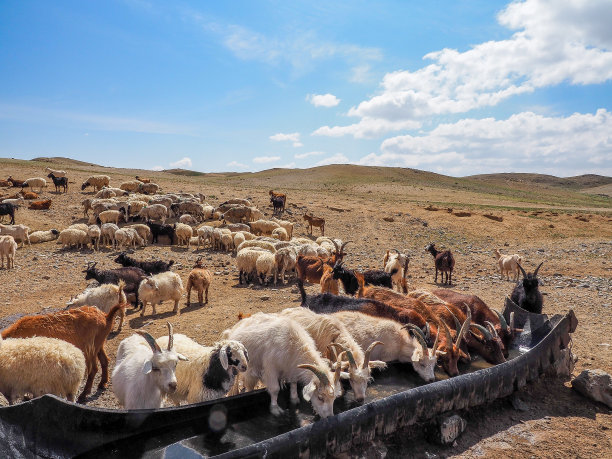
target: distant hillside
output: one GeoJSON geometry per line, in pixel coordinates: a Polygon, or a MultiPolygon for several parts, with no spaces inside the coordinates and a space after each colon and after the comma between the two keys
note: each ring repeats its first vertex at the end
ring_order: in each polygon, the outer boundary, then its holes
{"type": "Polygon", "coordinates": [[[591,188],[611,184],[612,182],[612,177],[609,177],[591,174],[562,178],[554,176],[541,174],[519,173],[498,173],[496,174],[483,174],[464,177],[470,179],[497,183],[504,182],[513,182],[525,184],[533,184],[573,189],[578,189],[591,188]]]}
{"type": "Polygon", "coordinates": [[[97,164],[76,160],[70,158],[62,157],[38,157],[31,160],[32,161],[52,163],[69,164],[77,166],[85,166],[102,167],[106,166],[101,166],[97,164]]]}

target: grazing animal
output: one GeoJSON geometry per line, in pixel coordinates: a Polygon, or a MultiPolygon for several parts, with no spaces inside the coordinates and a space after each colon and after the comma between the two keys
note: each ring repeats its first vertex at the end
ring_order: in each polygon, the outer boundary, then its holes
{"type": "Polygon", "coordinates": [[[91,176],[81,185],[81,191],[85,190],[89,186],[93,187],[96,192],[100,190],[104,187],[108,187],[110,183],[110,177],[105,175],[97,175],[91,176]]]}
{"type": "Polygon", "coordinates": [[[452,274],[455,263],[454,257],[449,249],[441,252],[436,249],[434,244],[432,243],[425,247],[425,250],[430,252],[434,258],[435,270],[435,278],[434,282],[437,283],[438,271],[441,271],[441,279],[444,284],[452,284],[452,274]],[[444,280],[444,276],[446,273],[446,280],[444,280]]]}
{"type": "Polygon", "coordinates": [[[170,244],[172,244],[176,236],[175,229],[173,225],[159,224],[157,223],[147,222],[147,224],[151,230],[152,238],[152,243],[158,243],[159,236],[167,236],[170,240],[170,244]]]}
{"type": "Polygon", "coordinates": [[[127,295],[131,294],[135,295],[135,299],[134,303],[137,307],[139,303],[138,290],[140,283],[146,276],[145,272],[141,269],[136,267],[128,267],[106,270],[101,270],[96,268],[97,262],[88,262],[86,269],[82,272],[86,273],[85,280],[95,279],[100,284],[104,284],[109,283],[119,285],[120,280],[124,280],[125,284],[124,291],[127,295]]]}
{"type": "Polygon", "coordinates": [[[273,214],[281,214],[283,211],[285,207],[285,199],[281,197],[271,197],[271,202],[273,206],[273,214]]]}
{"type": "Polygon", "coordinates": [[[141,318],[145,313],[147,303],[151,303],[154,316],[156,313],[156,305],[168,300],[173,300],[175,304],[173,312],[178,315],[180,314],[179,307],[179,302],[184,290],[180,276],[173,272],[168,271],[148,277],[145,277],[141,282],[138,289],[138,296],[142,303],[141,318]]]}
{"type": "Polygon", "coordinates": [[[0,216],[8,215],[11,219],[9,223],[11,225],[15,224],[15,210],[16,210],[18,206],[14,204],[10,203],[0,203],[0,216]]]}
{"type": "Polygon", "coordinates": [[[27,240],[29,246],[31,243],[29,237],[29,227],[21,224],[19,225],[6,225],[0,224],[0,235],[8,235],[13,237],[17,241],[19,240],[21,243],[22,248],[27,240]]]}
{"type": "Polygon", "coordinates": [[[145,178],[137,176],[135,176],[135,179],[143,183],[149,183],[151,182],[150,178],[145,178]]]}
{"type": "Polygon", "coordinates": [[[150,261],[140,261],[133,258],[129,256],[126,252],[122,252],[116,257],[114,261],[119,264],[125,267],[134,267],[139,268],[147,274],[151,275],[158,274],[164,272],[169,271],[171,267],[174,263],[174,260],[170,260],[169,262],[165,262],[160,260],[150,261]]]}
{"type": "Polygon", "coordinates": [[[17,248],[17,244],[12,236],[7,235],[5,236],[0,235],[0,260],[2,264],[1,267],[4,268],[4,260],[6,257],[7,263],[7,269],[14,268],[14,259],[16,254],[17,248]]]}
{"type": "Polygon", "coordinates": [[[315,217],[312,215],[308,215],[306,212],[303,217],[304,220],[308,222],[309,228],[309,233],[312,234],[313,232],[313,227],[318,227],[321,231],[321,235],[324,236],[325,223],[325,219],[319,217],[315,217]]]}
{"type": "Polygon", "coordinates": [[[202,259],[204,257],[198,257],[192,270],[189,275],[187,283],[187,305],[190,305],[191,292],[192,288],[196,288],[198,295],[198,301],[200,304],[204,304],[208,303],[208,292],[212,279],[212,275],[210,271],[203,266],[202,259]],[[204,301],[202,300],[205,295],[204,301]]]}
{"type": "Polygon", "coordinates": [[[60,339],[45,337],[15,338],[3,340],[0,336],[0,393],[4,394],[11,406],[17,398],[30,394],[35,397],[39,397],[45,394],[53,394],[60,397],[64,397],[73,403],[75,399],[86,369],[85,359],[82,352],[72,344],[60,339]]]}
{"type": "Polygon", "coordinates": [[[68,178],[64,176],[60,177],[56,176],[52,173],[48,174],[48,178],[51,178],[54,184],[56,192],[60,192],[60,188],[63,188],[63,191],[66,193],[68,189],[68,178]]]}
{"type": "Polygon", "coordinates": [[[175,372],[178,362],[187,360],[187,358],[174,350],[172,325],[167,323],[169,336],[166,350],[162,350],[155,340],[149,333],[139,330],[137,331],[138,335],[133,335],[125,339],[120,343],[117,353],[116,363],[112,375],[113,390],[120,404],[127,409],[154,409],[161,408],[164,396],[175,392],[178,384],[175,372]]]}
{"type": "Polygon", "coordinates": [[[542,261],[538,266],[533,273],[526,273],[520,264],[518,265],[523,275],[523,280],[516,283],[511,295],[511,300],[516,304],[523,309],[533,313],[541,314],[543,306],[543,297],[539,289],[539,281],[537,277],[538,272],[543,263],[542,261]]]}
{"type": "Polygon", "coordinates": [[[514,274],[513,280],[517,282],[519,278],[519,264],[522,263],[522,258],[518,254],[508,255],[504,255],[500,253],[499,249],[495,249],[494,252],[497,258],[499,271],[502,278],[506,273],[506,279],[509,280],[510,273],[514,274]]]}
{"type": "Polygon", "coordinates": [[[30,187],[34,192],[34,188],[38,188],[38,193],[42,192],[43,188],[46,188],[47,184],[46,180],[44,178],[40,177],[33,177],[35,178],[30,178],[25,180],[21,185],[22,189],[26,187],[30,187]]]}
{"type": "Polygon", "coordinates": [[[101,379],[97,390],[102,390],[106,387],[108,380],[108,357],[104,349],[104,345],[113,325],[116,314],[125,306],[121,304],[116,304],[106,315],[94,306],[86,306],[45,315],[24,316],[2,332],[2,338],[26,338],[36,336],[43,336],[60,339],[69,342],[81,350],[85,358],[87,370],[87,379],[83,391],[76,402],[84,403],[87,396],[91,391],[94,378],[98,370],[96,359],[100,362],[102,369],[101,379]]]}

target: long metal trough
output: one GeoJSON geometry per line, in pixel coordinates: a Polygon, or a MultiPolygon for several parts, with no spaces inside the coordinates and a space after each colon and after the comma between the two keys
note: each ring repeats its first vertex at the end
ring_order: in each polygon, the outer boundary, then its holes
{"type": "Polygon", "coordinates": [[[138,457],[143,455],[181,457],[189,450],[190,457],[211,456],[224,458],[245,457],[325,457],[346,452],[353,446],[391,434],[412,424],[426,420],[444,412],[476,406],[511,394],[542,375],[560,356],[561,350],[566,348],[577,325],[576,317],[571,309],[566,315],[548,316],[528,313],[507,300],[504,313],[507,318],[514,310],[516,326],[525,329],[515,344],[526,352],[502,364],[406,390],[353,408],[346,405],[340,414],[286,431],[282,424],[265,439],[261,434],[246,435],[244,430],[257,429],[257,419],[267,414],[269,398],[264,389],[210,402],[155,410],[116,410],[96,408],[79,405],[48,395],[13,406],[0,408],[0,457],[73,457],[79,455],[91,457],[138,457]],[[251,445],[236,439],[253,438],[251,445]]]}

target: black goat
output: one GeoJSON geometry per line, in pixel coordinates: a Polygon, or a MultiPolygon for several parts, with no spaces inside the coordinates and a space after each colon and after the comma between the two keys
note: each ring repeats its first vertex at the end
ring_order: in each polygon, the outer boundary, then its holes
{"type": "Polygon", "coordinates": [[[18,207],[11,203],[0,203],[0,216],[7,215],[11,216],[11,220],[9,224],[11,225],[15,224],[15,210],[18,207]]]}
{"type": "Polygon", "coordinates": [[[68,178],[66,177],[55,177],[54,173],[49,173],[48,178],[51,178],[55,186],[55,191],[58,192],[60,191],[61,186],[66,194],[68,187],[68,178]]]}
{"type": "Polygon", "coordinates": [[[174,260],[170,260],[169,262],[165,262],[160,260],[152,261],[140,261],[128,256],[125,252],[121,252],[114,261],[119,264],[125,267],[134,267],[142,269],[146,273],[151,275],[158,274],[164,272],[169,271],[171,266],[174,264],[174,260]]]}
{"type": "Polygon", "coordinates": [[[141,282],[147,275],[142,269],[135,267],[126,267],[108,270],[101,270],[96,268],[97,261],[96,263],[89,262],[86,269],[82,272],[86,273],[85,280],[93,279],[97,280],[100,284],[108,283],[118,285],[120,280],[124,280],[125,284],[124,291],[126,295],[131,294],[135,294],[135,304],[137,307],[139,303],[138,294],[138,288],[141,282]]]}
{"type": "Polygon", "coordinates": [[[172,225],[147,222],[147,224],[151,230],[152,236],[152,242],[157,244],[159,235],[167,235],[170,239],[170,244],[174,243],[175,235],[175,227],[172,225]]]}
{"type": "Polygon", "coordinates": [[[442,272],[441,273],[441,279],[444,284],[452,285],[452,273],[454,268],[455,262],[454,257],[449,249],[441,252],[436,249],[433,242],[425,247],[425,250],[430,252],[434,258],[435,266],[435,283],[437,283],[438,271],[442,272]],[[446,273],[446,281],[443,279],[446,273]]]}
{"type": "MultiPolygon", "coordinates": [[[[359,284],[353,270],[346,269],[341,261],[338,261],[333,268],[333,279],[341,281],[345,292],[350,295],[355,295],[359,289],[359,284]]],[[[373,285],[392,288],[392,282],[391,278],[399,270],[395,268],[389,273],[387,273],[382,270],[369,270],[362,273],[363,274],[366,285],[373,285]]]]}
{"type": "Polygon", "coordinates": [[[273,212],[275,215],[278,211],[278,213],[281,214],[285,207],[285,197],[273,196],[270,199],[270,200],[273,206],[273,212]]]}
{"type": "Polygon", "coordinates": [[[542,261],[533,273],[526,273],[519,263],[518,265],[523,275],[523,279],[516,284],[511,295],[511,300],[521,308],[533,313],[541,314],[543,306],[543,297],[539,289],[539,281],[537,277],[538,270],[539,270],[543,263],[542,261]]]}

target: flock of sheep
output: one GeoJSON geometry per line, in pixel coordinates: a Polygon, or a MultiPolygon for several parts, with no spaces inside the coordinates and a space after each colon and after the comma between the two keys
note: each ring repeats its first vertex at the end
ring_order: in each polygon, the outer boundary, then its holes
{"type": "MultiPolygon", "coordinates": [[[[275,218],[264,220],[262,212],[245,199],[233,199],[214,207],[206,203],[203,194],[162,193],[159,186],[139,177],[112,189],[109,176],[91,176],[80,188],[94,187],[95,196],[82,201],[84,217],[90,220],[64,229],[30,232],[26,225],[0,225],[0,254],[9,254],[9,268],[13,267],[18,240],[22,245],[57,240],[65,247],[100,249],[104,245],[120,250],[160,242],[234,253],[239,282],[287,282],[287,276],[295,275],[303,305],[272,314],[261,312],[245,317],[223,332],[216,343],[206,347],[184,335],[175,333],[168,322],[168,335],[156,338],[140,330],[120,343],[111,376],[104,344],[118,317],[120,331],[128,304],[140,309],[143,317],[150,302],[154,316],[158,304],[172,300],[176,315],[185,290],[180,276],[172,270],[173,260],[140,260],[122,252],[113,260],[122,266],[104,270],[89,262],[84,277],[98,282],[69,301],[65,310],[51,314],[23,317],[1,332],[0,344],[0,390],[11,403],[22,397],[51,393],[74,401],[84,377],[87,382],[77,401],[85,404],[100,364],[102,373],[98,390],[105,389],[110,376],[117,401],[126,409],[159,408],[166,401],[177,405],[215,399],[264,385],[271,396],[270,412],[280,414],[277,397],[282,384],[289,384],[292,403],[299,401],[298,385],[302,386],[302,396],[322,418],[333,415],[333,400],[343,394],[342,380],[348,381],[356,399],[363,401],[374,369],[382,369],[391,361],[408,362],[425,382],[434,381],[437,364],[451,377],[459,374],[457,363],[477,354],[492,364],[505,362],[512,339],[520,332],[513,320],[488,307],[479,297],[446,289],[409,291],[407,281],[409,255],[394,249],[386,250],[381,268],[362,272],[344,266],[345,248],[350,242],[323,236],[316,239],[292,236],[295,223],[275,218]],[[304,283],[320,284],[321,294],[307,295],[304,283]]],[[[513,301],[529,311],[542,312],[542,297],[538,290],[537,270],[528,274],[522,269],[520,255],[504,255],[496,251],[500,275],[524,275],[512,292],[513,301]]],[[[187,305],[191,302],[191,289],[197,290],[199,303],[207,303],[212,276],[199,256],[187,278],[187,305]]],[[[433,255],[437,275],[439,269],[450,285],[455,262],[451,251],[438,251],[432,243],[425,249],[433,255]]],[[[270,200],[275,212],[283,213],[287,196],[270,191],[270,200]]],[[[324,230],[324,219],[304,214],[307,224],[324,230]]]]}

